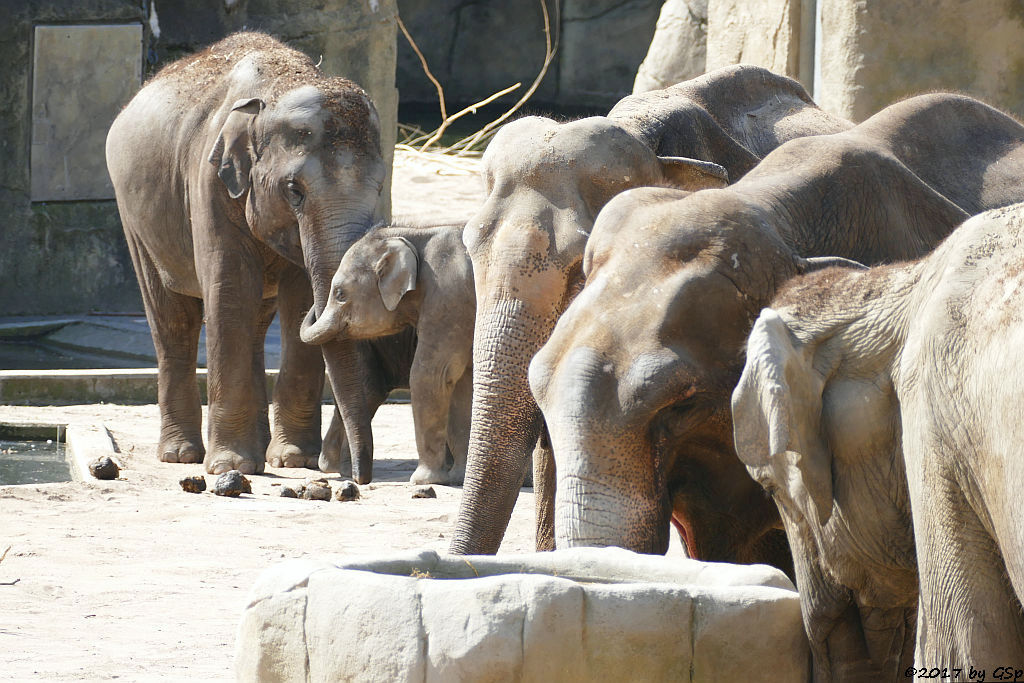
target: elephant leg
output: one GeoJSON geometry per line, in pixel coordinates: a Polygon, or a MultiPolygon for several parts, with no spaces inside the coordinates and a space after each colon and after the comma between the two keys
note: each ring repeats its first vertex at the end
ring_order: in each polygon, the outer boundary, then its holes
{"type": "MultiPolygon", "coordinates": [[[[357,420],[364,422],[360,430],[372,439],[369,427],[371,421],[377,410],[384,402],[388,394],[394,387],[388,381],[376,355],[368,343],[352,344],[353,360],[348,372],[340,381],[332,378],[332,389],[335,393],[335,410],[324,441],[319,461],[321,472],[337,472],[343,476],[355,478],[352,449],[349,434],[352,425],[347,424],[344,415],[355,415],[357,420]],[[344,392],[339,396],[339,390],[344,392]]],[[[363,472],[361,483],[368,483],[369,477],[363,472]]],[[[372,451],[372,440],[368,445],[372,451]]]]}
{"type": "Polygon", "coordinates": [[[337,472],[343,479],[352,477],[352,466],[344,424],[336,404],[333,409],[332,417],[322,443],[322,449],[318,463],[319,469],[323,472],[337,472]]]}
{"type": "Polygon", "coordinates": [[[157,268],[144,248],[130,232],[126,231],[129,249],[138,278],[148,321],[157,356],[158,372],[158,399],[161,421],[158,457],[163,462],[202,463],[205,453],[202,437],[202,419],[200,394],[196,378],[196,366],[203,307],[201,300],[173,292],[164,286],[157,268]]]}
{"type": "Polygon", "coordinates": [[[300,342],[298,333],[302,318],[313,304],[312,291],[307,276],[298,267],[290,267],[282,276],[278,286],[278,304],[281,332],[281,366],[274,392],[274,421],[271,441],[266,454],[267,463],[275,467],[305,467],[316,470],[321,449],[321,413],[320,406],[324,382],[324,361],[320,348],[300,342]]]}
{"type": "Polygon", "coordinates": [[[447,435],[448,448],[452,456],[452,464],[449,473],[449,484],[461,484],[464,479],[468,447],[472,405],[472,368],[467,368],[460,379],[455,384],[450,402],[447,435]]]}
{"type": "Polygon", "coordinates": [[[207,350],[209,406],[208,421],[208,448],[204,463],[208,473],[218,474],[234,469],[247,473],[262,473],[265,466],[265,453],[270,440],[265,377],[262,356],[263,338],[259,333],[261,310],[265,316],[262,297],[263,285],[262,260],[237,246],[204,253],[206,267],[201,276],[207,315],[207,350]]]}
{"type": "Polygon", "coordinates": [[[555,509],[556,466],[546,425],[545,424],[533,454],[533,479],[535,498],[535,508],[536,548],[538,552],[555,550],[554,518],[555,509]]]}
{"type": "Polygon", "coordinates": [[[981,496],[964,494],[956,472],[925,464],[926,476],[916,475],[908,467],[920,582],[915,662],[917,666],[966,668],[970,665],[1014,665],[1020,668],[1024,662],[1024,620],[1019,599],[1013,590],[1001,548],[971,506],[981,496]]]}
{"type": "Polygon", "coordinates": [[[450,406],[455,380],[448,371],[446,359],[441,357],[448,350],[429,348],[420,341],[410,374],[410,390],[419,464],[409,480],[413,484],[449,483],[449,473],[445,467],[446,448],[450,406]]]}

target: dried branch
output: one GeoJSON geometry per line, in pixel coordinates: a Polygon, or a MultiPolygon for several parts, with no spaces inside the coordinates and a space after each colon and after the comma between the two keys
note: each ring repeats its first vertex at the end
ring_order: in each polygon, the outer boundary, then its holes
{"type": "Polygon", "coordinates": [[[396,11],[396,18],[397,24],[412,48],[419,58],[424,72],[428,78],[434,85],[438,93],[442,120],[446,119],[447,117],[444,93],[441,85],[431,72],[424,56],[409,33],[401,19],[400,15],[396,11]]]}
{"type": "MultiPolygon", "coordinates": [[[[463,109],[449,117],[446,112],[445,98],[443,88],[431,72],[425,58],[406,28],[400,17],[396,17],[398,26],[420,60],[424,72],[438,92],[442,121],[439,127],[431,133],[424,133],[417,137],[407,138],[397,146],[412,151],[423,153],[440,139],[449,125],[464,115],[471,113],[475,114],[478,108],[518,89],[523,84],[517,83],[463,109]]],[[[557,33],[552,41],[551,23],[546,0],[540,0],[541,8],[544,21],[545,45],[545,57],[540,71],[530,87],[516,103],[503,114],[472,135],[462,139],[442,151],[446,154],[457,150],[456,156],[464,156],[472,153],[475,145],[493,136],[495,129],[522,107],[536,91],[544,77],[557,51],[560,37],[557,33]]],[[[560,13],[560,0],[554,0],[555,16],[555,25],[558,26],[560,13]]],[[[414,131],[420,130],[412,126],[401,126],[407,130],[414,131]]]]}
{"type": "MultiPolygon", "coordinates": [[[[545,58],[541,69],[531,86],[515,104],[501,116],[488,124],[476,133],[455,143],[443,151],[450,152],[462,148],[456,155],[460,156],[483,140],[493,135],[492,131],[506,120],[526,103],[540,85],[557,51],[560,35],[556,35],[552,43],[551,26],[546,0],[540,0],[544,22],[545,44],[545,58]]],[[[556,27],[560,14],[559,0],[554,0],[556,27]]]]}

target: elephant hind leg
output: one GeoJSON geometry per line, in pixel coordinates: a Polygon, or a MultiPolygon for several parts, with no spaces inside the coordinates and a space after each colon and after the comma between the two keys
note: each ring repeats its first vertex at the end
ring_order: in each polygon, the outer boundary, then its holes
{"type": "Polygon", "coordinates": [[[302,343],[298,335],[301,319],[313,303],[311,286],[306,275],[298,267],[291,267],[282,277],[278,287],[278,303],[281,333],[281,366],[274,392],[274,421],[272,434],[266,455],[267,462],[273,467],[302,467],[316,469],[321,448],[321,400],[324,382],[324,363],[320,347],[302,343]]]}
{"type": "Polygon", "coordinates": [[[202,323],[202,300],[173,292],[164,286],[157,268],[143,246],[133,234],[126,230],[127,241],[141,290],[145,310],[156,352],[158,367],[158,400],[161,417],[161,424],[158,457],[162,462],[199,463],[203,461],[205,451],[202,439],[202,419],[200,395],[196,378],[196,365],[200,330],[202,323]]]}

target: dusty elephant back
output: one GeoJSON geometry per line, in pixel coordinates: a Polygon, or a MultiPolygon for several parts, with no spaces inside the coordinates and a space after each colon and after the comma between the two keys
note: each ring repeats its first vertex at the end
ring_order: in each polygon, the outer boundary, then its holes
{"type": "Polygon", "coordinates": [[[798,82],[762,68],[748,65],[735,65],[716,70],[703,76],[663,89],[626,97],[613,108],[608,116],[641,139],[660,156],[686,156],[720,163],[728,169],[732,183],[752,168],[761,158],[786,141],[804,136],[836,133],[853,127],[852,123],[821,110],[798,82]]]}
{"type": "Polygon", "coordinates": [[[1024,182],[1024,126],[1010,116],[976,99],[952,93],[935,93],[906,99],[888,107],[861,124],[851,133],[878,141],[924,181],[972,215],[988,209],[1020,201],[1020,188],[1024,182]]]}

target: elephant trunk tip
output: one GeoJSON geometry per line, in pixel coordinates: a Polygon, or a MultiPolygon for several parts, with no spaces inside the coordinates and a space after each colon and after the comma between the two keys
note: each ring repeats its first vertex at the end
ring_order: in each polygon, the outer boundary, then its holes
{"type": "Polygon", "coordinates": [[[301,341],[307,344],[316,345],[322,344],[330,340],[333,336],[333,331],[327,323],[328,321],[323,317],[318,318],[315,307],[311,307],[301,323],[299,334],[301,341]]]}

